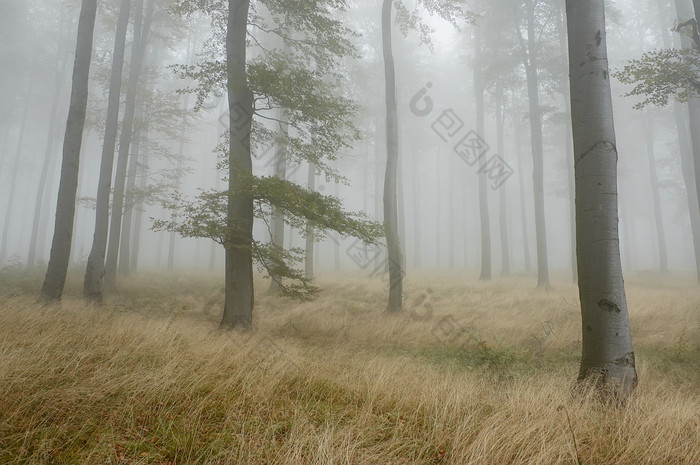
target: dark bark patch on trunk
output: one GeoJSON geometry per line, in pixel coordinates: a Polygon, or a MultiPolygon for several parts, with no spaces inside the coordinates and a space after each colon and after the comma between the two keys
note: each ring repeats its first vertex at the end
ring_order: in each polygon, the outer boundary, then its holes
{"type": "Polygon", "coordinates": [[[600,30],[598,30],[595,37],[596,42],[596,46],[600,46],[602,42],[602,35],[600,30]]]}
{"type": "Polygon", "coordinates": [[[613,312],[619,313],[622,311],[621,310],[617,304],[607,299],[601,299],[598,303],[599,308],[600,308],[605,311],[612,313],[613,312]]]}

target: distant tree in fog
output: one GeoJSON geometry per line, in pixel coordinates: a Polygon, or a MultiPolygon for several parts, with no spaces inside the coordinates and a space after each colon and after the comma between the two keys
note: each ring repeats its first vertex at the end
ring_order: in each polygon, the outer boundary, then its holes
{"type": "Polygon", "coordinates": [[[389,297],[387,311],[391,313],[401,311],[403,307],[403,283],[404,263],[403,250],[400,242],[397,179],[399,159],[398,136],[398,118],[396,96],[396,80],[392,44],[392,0],[383,0],[381,13],[382,35],[382,48],[384,63],[387,161],[384,183],[384,223],[386,232],[388,255],[389,283],[389,297]]]}
{"type": "MultiPolygon", "coordinates": [[[[697,186],[700,174],[700,38],[697,19],[700,3],[696,0],[675,0],[677,23],[676,31],[680,37],[680,48],[664,48],[645,53],[640,58],[631,60],[623,69],[612,75],[624,83],[634,85],[626,96],[637,96],[643,98],[634,108],[641,109],[649,105],[665,106],[675,99],[676,122],[679,132],[680,158],[688,201],[691,229],[694,247],[697,279],[700,283],[700,191],[697,186]],[[678,102],[686,103],[690,126],[690,148],[688,144],[684,116],[678,106],[678,102]]],[[[660,216],[658,185],[655,180],[653,151],[648,152],[650,172],[652,176],[652,192],[659,245],[661,270],[664,271],[665,242],[663,243],[663,227],[660,216]]],[[[653,144],[653,139],[647,141],[648,146],[653,144]]]]}
{"type": "Polygon", "coordinates": [[[110,194],[112,186],[112,175],[114,162],[115,146],[117,138],[120,100],[127,31],[131,5],[131,0],[121,0],[120,4],[113,49],[108,101],[99,176],[97,189],[94,232],[91,250],[87,262],[83,286],[84,298],[89,301],[101,304],[103,296],[103,284],[105,269],[105,256],[106,252],[109,226],[110,194]]]}
{"type": "Polygon", "coordinates": [[[423,43],[431,44],[429,34],[431,30],[421,21],[419,6],[432,15],[438,15],[455,27],[473,16],[465,10],[462,1],[443,0],[437,1],[418,1],[415,8],[412,12],[399,0],[383,0],[381,14],[382,53],[384,66],[386,133],[386,153],[387,157],[384,181],[383,204],[384,221],[387,242],[389,281],[389,294],[387,310],[389,313],[398,312],[403,309],[403,279],[405,272],[404,248],[401,242],[401,225],[405,212],[400,211],[401,200],[398,179],[400,165],[399,142],[399,127],[397,105],[396,75],[392,42],[392,4],[396,7],[397,12],[396,21],[405,35],[409,29],[418,30],[423,43]]]}
{"type": "MultiPolygon", "coordinates": [[[[490,215],[488,203],[488,196],[487,175],[484,169],[485,158],[480,156],[479,163],[480,173],[478,177],[479,206],[480,220],[481,258],[480,280],[490,280],[492,276],[492,249],[490,215]]],[[[476,120],[476,129],[479,136],[484,138],[485,124],[485,82],[484,71],[485,67],[484,60],[484,28],[481,23],[477,23],[474,28],[474,58],[473,67],[474,89],[476,120]]]]}
{"type": "Polygon", "coordinates": [[[523,9],[521,7],[523,2],[517,2],[516,11],[516,29],[521,45],[521,52],[526,74],[529,109],[529,117],[531,132],[531,146],[533,161],[533,180],[535,215],[537,253],[538,287],[549,288],[549,278],[544,199],[544,156],[542,124],[542,112],[540,106],[540,91],[539,58],[542,37],[547,21],[538,24],[537,0],[525,0],[523,9]],[[524,25],[521,25],[519,17],[521,9],[525,11],[524,25]],[[523,38],[521,28],[525,29],[526,33],[523,38]]]}
{"type": "MultiPolygon", "coordinates": [[[[135,13],[134,38],[131,55],[123,122],[119,140],[119,147],[112,199],[109,239],[105,264],[105,280],[112,283],[116,279],[121,233],[121,227],[124,204],[128,162],[131,155],[132,139],[137,102],[139,84],[142,80],[142,69],[151,30],[154,8],[154,0],[147,0],[145,15],[144,14],[144,0],[135,0],[134,6],[135,13]]],[[[183,159],[181,153],[179,159],[183,159]]]]}

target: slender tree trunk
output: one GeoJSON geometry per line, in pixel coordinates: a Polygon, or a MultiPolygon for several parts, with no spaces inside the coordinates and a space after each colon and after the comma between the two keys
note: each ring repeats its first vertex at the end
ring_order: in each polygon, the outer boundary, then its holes
{"type": "MultiPolygon", "coordinates": [[[[210,253],[209,266],[209,272],[213,272],[216,266],[216,262],[219,244],[215,241],[211,241],[210,253]]],[[[216,192],[220,191],[221,174],[215,166],[215,184],[214,188],[216,192]]],[[[218,134],[217,137],[217,143],[214,145],[218,145],[218,134]]]]}
{"type": "MultiPolygon", "coordinates": [[[[683,106],[679,103],[674,103],[674,110],[677,123],[679,139],[681,165],[689,211],[689,215],[694,251],[696,270],[696,277],[700,284],[700,205],[698,202],[698,197],[693,162],[693,152],[690,146],[690,139],[688,123],[683,112],[683,106]]],[[[700,111],[698,115],[700,118],[700,111]]]]}
{"type": "MultiPolygon", "coordinates": [[[[168,256],[167,269],[171,272],[174,268],[177,234],[173,231],[169,232],[168,245],[168,256]]],[[[178,158],[176,178],[178,185],[182,179],[183,161],[184,157],[185,141],[181,139],[178,145],[178,158]]],[[[190,64],[193,53],[190,44],[187,45],[187,62],[190,64]]],[[[185,94],[183,107],[187,111],[189,107],[189,94],[185,94]]],[[[186,126],[186,116],[182,121],[182,130],[184,134],[186,126]]]]}
{"type": "Polygon", "coordinates": [[[363,211],[369,215],[369,208],[368,210],[370,193],[371,192],[370,183],[371,178],[370,173],[371,173],[369,151],[370,139],[369,137],[365,147],[363,170],[363,211]]]}
{"type": "MultiPolygon", "coordinates": [[[[130,265],[129,267],[132,273],[136,273],[138,268],[140,247],[140,241],[142,229],[142,221],[144,209],[144,197],[140,196],[134,207],[135,212],[133,230],[133,239],[131,243],[130,265]]],[[[142,172],[137,181],[138,190],[144,192],[148,184],[149,168],[148,157],[149,159],[148,148],[149,141],[148,130],[148,125],[146,125],[143,130],[142,140],[140,146],[140,151],[143,162],[142,172]]]]}
{"type": "MultiPolygon", "coordinates": [[[[573,146],[571,142],[572,138],[571,127],[570,122],[566,122],[566,135],[567,133],[566,145],[567,183],[569,199],[569,224],[570,236],[569,240],[570,244],[572,279],[574,284],[578,283],[578,272],[576,258],[576,224],[575,201],[575,187],[573,155],[573,146]]],[[[567,115],[570,115],[570,98],[566,96],[567,115]]]]}
{"type": "MultiPolygon", "coordinates": [[[[168,249],[167,270],[172,271],[174,270],[175,254],[175,247],[176,243],[177,235],[173,230],[168,235],[168,249]]],[[[176,177],[178,185],[182,177],[183,162],[184,152],[184,141],[179,141],[177,171],[176,177]]]]}
{"type": "MultiPolygon", "coordinates": [[[[340,271],[341,267],[340,246],[341,236],[338,232],[336,234],[333,247],[334,247],[334,269],[336,272],[340,271]]],[[[339,182],[336,180],[334,183],[334,195],[337,199],[340,197],[339,186],[339,182]]]]}
{"type": "Polygon", "coordinates": [[[537,253],[538,283],[538,288],[549,288],[548,258],[546,234],[544,196],[544,176],[542,123],[539,99],[539,87],[537,49],[537,41],[535,29],[535,21],[534,0],[527,0],[527,27],[528,31],[527,40],[527,58],[525,62],[529,107],[529,115],[531,131],[531,142],[533,161],[533,181],[537,253]]]}
{"type": "Polygon", "coordinates": [[[23,110],[20,129],[12,172],[12,175],[8,200],[2,232],[2,242],[0,246],[0,263],[4,262],[8,254],[8,245],[10,225],[14,222],[12,217],[13,215],[16,191],[19,180],[19,169],[22,159],[22,152],[28,121],[28,117],[30,110],[30,104],[32,99],[34,88],[34,74],[32,73],[25,95],[25,104],[23,110]]]}
{"type": "MultiPolygon", "coordinates": [[[[398,161],[397,176],[397,190],[398,212],[398,216],[399,242],[401,246],[401,255],[405,264],[406,260],[406,243],[405,206],[404,166],[404,160],[400,157],[398,161]]],[[[399,144],[399,153],[402,153],[401,148],[399,144]]]]}
{"type": "Polygon", "coordinates": [[[153,0],[148,0],[148,10],[144,21],[143,8],[144,0],[136,0],[136,9],[134,35],[134,43],[132,49],[123,123],[119,141],[119,148],[114,185],[108,247],[107,251],[105,271],[105,281],[112,283],[116,280],[121,228],[128,162],[134,122],[139,81],[145,55],[153,9],[153,0]]]}
{"type": "Polygon", "coordinates": [[[50,160],[46,185],[44,188],[43,205],[51,208],[46,210],[42,208],[43,213],[40,217],[38,229],[36,257],[47,257],[44,253],[46,250],[47,238],[50,233],[50,222],[55,214],[53,201],[56,183],[60,174],[57,168],[60,161],[60,156],[53,156],[50,160]]]}
{"type": "MultiPolygon", "coordinates": [[[[693,156],[687,165],[693,164],[692,165],[694,176],[694,183],[696,196],[693,203],[693,207],[700,205],[700,185],[698,184],[700,179],[700,98],[691,98],[688,103],[688,107],[690,130],[690,136],[693,156]]],[[[697,207],[694,212],[700,215],[700,211],[697,207]]]]}
{"type": "Polygon", "coordinates": [[[668,271],[668,258],[664,227],[661,206],[659,185],[658,181],[654,145],[653,125],[645,115],[642,118],[646,143],[648,167],[649,167],[651,189],[652,193],[652,201],[655,229],[657,240],[659,259],[659,270],[662,274],[668,271]]]}
{"type": "MultiPolygon", "coordinates": [[[[681,103],[674,103],[674,110],[678,129],[681,158],[681,164],[688,202],[690,221],[695,254],[697,283],[700,283],[700,209],[699,196],[695,171],[696,166],[694,160],[700,160],[700,105],[697,97],[691,97],[687,106],[688,110],[684,117],[681,103]],[[690,127],[687,126],[686,117],[689,118],[690,127]],[[695,136],[692,135],[695,130],[695,136]]],[[[676,15],[678,20],[687,20],[694,16],[693,5],[687,0],[675,0],[676,15]]],[[[689,48],[693,46],[692,41],[686,36],[680,33],[680,39],[676,39],[674,45],[684,48],[689,48]]]]}
{"type": "MultiPolygon", "coordinates": [[[[487,174],[484,169],[485,157],[480,157],[479,162],[478,187],[479,197],[480,228],[481,240],[481,267],[480,280],[490,280],[492,275],[491,241],[490,218],[488,204],[488,197],[487,174]]],[[[482,50],[483,44],[480,27],[476,26],[474,29],[475,49],[474,72],[474,81],[475,103],[477,132],[480,137],[485,137],[484,131],[485,125],[484,121],[485,115],[484,94],[485,92],[483,78],[482,50]]]]}
{"type": "MultiPolygon", "coordinates": [[[[313,225],[307,220],[306,228],[305,257],[305,279],[312,279],[314,275],[314,246],[315,242],[313,225]]],[[[313,192],[315,189],[316,168],[313,163],[309,163],[307,180],[308,184],[308,189],[313,192]]]]}
{"type": "Polygon", "coordinates": [[[56,212],[56,217],[50,257],[46,274],[42,289],[42,299],[49,301],[59,301],[64,287],[70,255],[78,177],[80,152],[87,105],[89,77],[95,20],[98,0],[82,0],[72,82],[72,89],[63,148],[63,157],[56,212]]]}
{"type": "Polygon", "coordinates": [[[421,215],[420,200],[422,199],[421,194],[420,183],[418,174],[420,165],[419,162],[418,152],[414,148],[412,157],[413,165],[411,170],[412,176],[413,208],[412,212],[413,222],[413,267],[417,269],[422,267],[421,250],[421,215]]]}
{"type": "Polygon", "coordinates": [[[448,208],[449,208],[447,217],[448,219],[449,243],[448,260],[450,270],[454,270],[455,266],[455,254],[456,230],[454,222],[455,212],[455,198],[454,185],[455,157],[450,157],[448,179],[449,179],[448,186],[448,208]]]}
{"type": "Polygon", "coordinates": [[[382,146],[380,142],[380,129],[382,126],[380,122],[377,122],[374,141],[374,151],[375,169],[373,174],[374,176],[374,205],[375,221],[384,221],[382,196],[383,188],[383,178],[380,174],[385,167],[386,164],[384,155],[381,149],[382,146]]]}
{"type": "MultiPolygon", "coordinates": [[[[288,136],[288,118],[287,111],[283,109],[280,113],[280,128],[281,138],[279,143],[276,148],[275,159],[274,175],[280,179],[286,179],[287,152],[288,148],[287,138],[288,136]]],[[[284,236],[285,214],[283,210],[273,206],[271,223],[272,235],[271,239],[274,246],[284,249],[284,236]]],[[[278,295],[280,291],[281,276],[271,276],[271,281],[268,293],[274,295],[278,295]]],[[[310,274],[313,276],[313,269],[310,274]]]]}
{"type": "Polygon", "coordinates": [[[68,59],[61,60],[63,53],[63,47],[59,46],[55,64],[56,74],[54,80],[56,87],[55,87],[50,110],[45,152],[35,201],[32,226],[27,262],[27,267],[30,268],[35,264],[40,221],[42,216],[42,211],[45,189],[52,160],[54,157],[54,144],[56,137],[56,124],[59,104],[65,76],[68,63],[68,59]]]}
{"type": "MultiPolygon", "coordinates": [[[[442,213],[442,208],[443,203],[442,194],[442,185],[439,183],[442,178],[441,167],[441,163],[435,163],[435,171],[437,183],[436,187],[437,201],[435,205],[436,219],[434,225],[436,248],[436,258],[435,269],[441,269],[442,247],[443,242],[442,239],[442,233],[444,229],[442,226],[443,222],[442,213]]],[[[436,155],[436,159],[441,159],[440,149],[438,149],[436,155]]]]}
{"type": "Polygon", "coordinates": [[[569,64],[575,164],[577,236],[577,252],[579,276],[579,292],[582,314],[582,356],[578,380],[594,378],[604,387],[612,389],[613,393],[624,397],[635,388],[637,380],[619,250],[617,188],[617,155],[606,45],[604,0],[592,0],[585,2],[566,0],[567,21],[569,34],[569,64]]]}
{"type": "MultiPolygon", "coordinates": [[[[693,149],[693,157],[696,191],[696,196],[698,200],[698,205],[700,205],[700,174],[700,98],[694,97],[688,101],[689,110],[691,141],[693,149]]],[[[700,16],[700,0],[693,0],[693,14],[696,21],[700,16]]],[[[683,17],[687,14],[691,13],[687,6],[682,5],[683,10],[678,11],[679,16],[683,17]]]]}
{"type": "MultiPolygon", "coordinates": [[[[578,283],[578,274],[576,260],[576,228],[575,224],[576,220],[575,209],[575,187],[573,157],[573,149],[571,121],[570,117],[571,109],[568,81],[563,84],[563,97],[566,114],[568,118],[565,124],[565,155],[567,170],[567,183],[569,199],[570,248],[572,277],[574,283],[578,283]]],[[[559,37],[561,56],[567,56],[566,17],[565,12],[562,12],[560,32],[559,37]]]]}
{"type": "Polygon", "coordinates": [[[137,170],[139,160],[141,140],[139,135],[133,143],[133,152],[129,158],[129,162],[123,219],[121,229],[121,244],[119,254],[118,273],[126,276],[130,274],[131,240],[131,235],[133,218],[137,170]]]}
{"type": "MultiPolygon", "coordinates": [[[[466,207],[462,209],[463,217],[463,255],[464,269],[467,270],[469,269],[469,245],[473,242],[469,236],[470,229],[469,212],[466,207]]],[[[462,183],[463,188],[462,193],[462,198],[469,198],[470,194],[470,190],[467,183],[462,183]]]]}
{"type": "Polygon", "coordinates": [[[684,114],[682,104],[676,102],[674,105],[674,112],[677,125],[680,151],[680,158],[689,212],[689,217],[693,244],[696,269],[696,277],[700,284],[700,207],[696,190],[696,182],[694,172],[692,151],[690,145],[690,138],[687,117],[687,113],[684,114]]]}
{"type": "Polygon", "coordinates": [[[252,93],[247,83],[246,50],[247,25],[250,0],[228,0],[229,7],[226,44],[230,137],[229,166],[229,197],[227,221],[230,233],[225,243],[226,253],[226,273],[225,304],[221,327],[225,329],[239,328],[245,330],[251,327],[254,300],[252,248],[253,240],[252,234],[254,213],[252,196],[241,188],[252,176],[252,163],[250,147],[251,126],[254,102],[252,93]]]}
{"type": "MultiPolygon", "coordinates": [[[[508,235],[507,194],[507,182],[499,187],[499,223],[501,250],[501,273],[504,277],[510,275],[510,249],[508,235]]],[[[496,116],[497,130],[497,146],[498,152],[503,159],[506,160],[504,137],[505,117],[505,113],[503,105],[503,89],[502,82],[499,80],[498,99],[496,116]]]]}
{"type": "Polygon", "coordinates": [[[390,284],[388,305],[387,309],[388,313],[398,312],[403,309],[403,277],[404,269],[401,242],[400,244],[397,177],[399,159],[398,146],[398,124],[395,73],[392,45],[391,29],[392,21],[392,0],[383,0],[382,11],[382,48],[384,61],[385,81],[387,162],[384,185],[384,222],[386,229],[390,284]]]}
{"type": "Polygon", "coordinates": [[[103,282],[109,220],[109,201],[111,186],[115,147],[118,128],[119,109],[124,58],[131,0],[121,0],[119,16],[117,25],[112,63],[105,130],[96,199],[96,214],[95,227],[92,245],[88,259],[84,278],[83,293],[86,300],[96,303],[101,303],[103,296],[103,282]]]}
{"type": "Polygon", "coordinates": [[[525,270],[528,273],[532,271],[527,222],[527,210],[525,192],[523,169],[523,158],[520,141],[522,140],[519,121],[516,121],[515,125],[516,139],[516,154],[518,162],[518,172],[521,218],[521,222],[523,242],[523,247],[525,270]]]}

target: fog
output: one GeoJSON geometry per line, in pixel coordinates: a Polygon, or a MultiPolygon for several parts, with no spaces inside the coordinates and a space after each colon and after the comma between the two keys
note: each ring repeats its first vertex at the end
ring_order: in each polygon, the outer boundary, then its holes
{"type": "MultiPolygon", "coordinates": [[[[446,141],[439,133],[439,118],[450,109],[463,123],[462,135],[476,128],[473,25],[462,24],[458,30],[442,19],[423,12],[423,23],[433,30],[426,45],[415,29],[393,31],[398,107],[400,167],[399,172],[400,222],[407,269],[479,271],[481,252],[478,183],[478,166],[470,166],[453,150],[457,139],[446,141]],[[412,110],[412,99],[422,92],[414,104],[423,108],[428,97],[434,109],[425,117],[412,110]]],[[[215,149],[227,127],[225,95],[208,95],[196,112],[192,81],[179,78],[172,65],[192,65],[207,54],[212,28],[207,15],[180,16],[170,11],[176,2],[158,0],[137,99],[138,105],[133,141],[142,141],[134,184],[145,199],[133,206],[141,224],[132,219],[132,262],[140,271],[173,268],[179,270],[223,270],[223,248],[210,240],[174,237],[168,231],[152,231],[152,220],[170,218],[162,203],[177,194],[190,199],[200,191],[224,187],[215,149]]],[[[64,0],[5,0],[0,7],[0,97],[4,103],[0,121],[0,202],[3,265],[27,265],[33,227],[37,232],[35,267],[48,262],[60,171],[61,149],[68,106],[79,2],[64,0]],[[41,208],[35,225],[36,206],[41,208]]],[[[657,187],[669,270],[689,271],[695,268],[687,195],[682,175],[678,128],[673,105],[633,109],[639,98],[624,96],[631,88],[611,78],[619,158],[620,245],[625,273],[660,269],[660,244],[652,194],[657,187]],[[656,187],[652,181],[648,153],[653,150],[656,187]]],[[[537,270],[530,134],[527,91],[518,43],[512,32],[501,38],[504,126],[503,152],[498,154],[496,77],[491,77],[486,91],[484,139],[489,147],[488,156],[501,155],[509,174],[498,187],[488,189],[494,277],[502,270],[500,231],[506,225],[512,273],[529,274],[537,270]],[[505,189],[505,225],[501,225],[499,189],[505,189]]],[[[318,173],[316,191],[339,196],[348,210],[365,211],[370,218],[382,221],[382,194],[386,156],[383,69],[378,5],[354,2],[342,20],[359,34],[353,39],[359,53],[338,70],[344,77],[346,96],[360,105],[355,122],[362,135],[331,164],[348,182],[337,184],[318,173]]],[[[570,140],[566,102],[567,61],[560,38],[563,5],[554,1],[550,11],[543,7],[537,23],[539,47],[546,49],[540,60],[540,107],[543,115],[545,216],[549,268],[554,273],[568,273],[572,266],[572,233],[566,146],[570,140]]],[[[86,129],[83,138],[71,264],[84,265],[91,247],[115,25],[119,1],[100,1],[95,33],[86,129]]],[[[611,73],[645,52],[666,46],[675,34],[673,9],[666,1],[608,1],[608,48],[611,73]]],[[[331,235],[316,244],[316,275],[335,269],[369,273],[351,257],[356,239],[331,235]]],[[[254,174],[273,175],[271,147],[254,147],[254,174]]],[[[287,177],[305,186],[307,168],[303,163],[290,163],[287,177]]],[[[120,118],[123,114],[133,22],[129,25],[120,118]]],[[[289,227],[285,232],[289,246],[304,247],[304,237],[289,227]]],[[[264,222],[256,221],[255,238],[264,242],[270,236],[264,222]]],[[[513,29],[511,16],[489,20],[489,24],[513,29]]],[[[259,52],[249,43],[251,57],[259,52]]],[[[484,9],[475,1],[474,12],[484,9]]]]}
{"type": "Polygon", "coordinates": [[[13,0],[0,2],[0,463],[317,464],[511,464],[534,463],[697,464],[700,385],[700,33],[700,0],[13,0]]]}

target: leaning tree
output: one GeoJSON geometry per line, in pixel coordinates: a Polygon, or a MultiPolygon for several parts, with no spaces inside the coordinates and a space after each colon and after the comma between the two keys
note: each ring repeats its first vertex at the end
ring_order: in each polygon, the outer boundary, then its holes
{"type": "Polygon", "coordinates": [[[42,297],[46,300],[60,300],[65,283],[70,256],[76,200],[80,152],[87,108],[89,75],[93,43],[93,37],[97,6],[97,0],[83,0],[79,20],[76,52],[73,70],[72,89],[63,148],[63,155],[58,196],[53,239],[48,267],[42,289],[42,297]]]}

